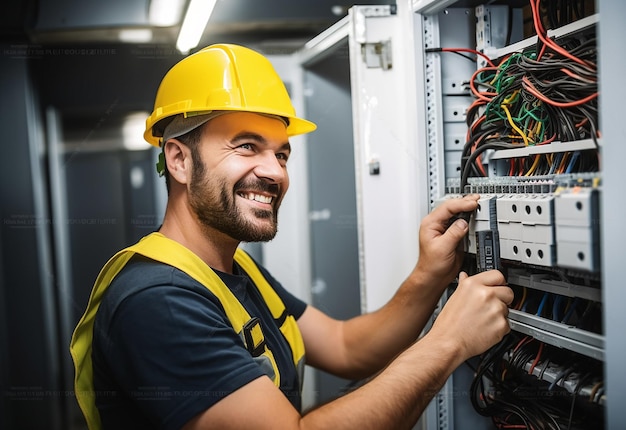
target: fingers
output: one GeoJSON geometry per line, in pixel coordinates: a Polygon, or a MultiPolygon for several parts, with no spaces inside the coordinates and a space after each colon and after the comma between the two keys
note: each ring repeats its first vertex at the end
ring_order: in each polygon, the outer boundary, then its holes
{"type": "Polygon", "coordinates": [[[455,243],[459,242],[467,233],[469,230],[469,226],[467,222],[463,219],[459,218],[454,221],[443,233],[444,236],[449,236],[451,240],[455,243]]]}
{"type": "Polygon", "coordinates": [[[504,275],[498,270],[489,270],[487,271],[481,272],[472,276],[470,280],[474,284],[478,285],[480,284],[490,286],[497,286],[506,285],[506,281],[504,275]]]}
{"type": "Polygon", "coordinates": [[[513,290],[509,287],[508,286],[506,287],[498,287],[499,291],[498,290],[498,295],[503,302],[508,306],[509,306],[513,303],[514,299],[514,294],[513,290]]]}
{"type": "Polygon", "coordinates": [[[471,278],[466,275],[462,278],[459,274],[459,284],[462,280],[466,280],[467,288],[476,287],[482,285],[492,288],[490,290],[497,298],[508,306],[514,301],[514,295],[513,290],[506,285],[506,281],[504,276],[499,270],[490,270],[472,276],[471,278]]]}
{"type": "Polygon", "coordinates": [[[476,194],[469,194],[461,198],[453,198],[446,200],[435,209],[431,214],[435,214],[443,220],[449,220],[452,216],[462,212],[472,212],[477,208],[480,195],[476,194]]]}
{"type": "Polygon", "coordinates": [[[469,276],[463,272],[459,273],[459,286],[446,303],[433,326],[435,334],[458,340],[462,349],[460,354],[464,357],[470,357],[481,353],[502,339],[511,329],[507,319],[510,304],[513,300],[513,292],[506,284],[503,274],[497,270],[492,270],[469,276]]]}
{"type": "MultiPolygon", "coordinates": [[[[422,227],[424,231],[439,234],[444,233],[449,227],[451,218],[461,213],[475,211],[478,205],[478,200],[480,196],[476,193],[459,198],[455,198],[446,200],[438,206],[426,217],[422,220],[422,227]]],[[[457,220],[451,225],[456,225],[456,228],[460,228],[459,233],[463,233],[463,229],[466,229],[467,222],[457,220]]]]}

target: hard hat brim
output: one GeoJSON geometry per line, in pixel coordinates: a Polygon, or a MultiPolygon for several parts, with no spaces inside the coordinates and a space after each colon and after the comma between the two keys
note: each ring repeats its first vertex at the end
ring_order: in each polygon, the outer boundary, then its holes
{"type": "MultiPolygon", "coordinates": [[[[286,129],[288,137],[306,134],[314,131],[318,128],[316,124],[300,117],[291,116],[287,117],[289,124],[286,129]]],[[[160,147],[163,142],[163,136],[156,136],[152,133],[155,128],[151,127],[146,129],[143,136],[147,142],[156,147],[160,147]]],[[[146,122],[151,123],[151,118],[148,118],[146,122]]],[[[243,112],[240,110],[233,110],[233,112],[243,112]]],[[[254,113],[265,114],[259,112],[249,112],[254,113]]]]}

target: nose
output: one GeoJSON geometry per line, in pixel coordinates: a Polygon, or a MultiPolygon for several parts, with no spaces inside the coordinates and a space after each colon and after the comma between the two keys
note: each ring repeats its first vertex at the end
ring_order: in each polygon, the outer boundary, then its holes
{"type": "Polygon", "coordinates": [[[255,175],[272,183],[281,183],[287,181],[287,171],[285,165],[279,160],[274,152],[268,150],[259,154],[259,158],[254,171],[255,175]]]}

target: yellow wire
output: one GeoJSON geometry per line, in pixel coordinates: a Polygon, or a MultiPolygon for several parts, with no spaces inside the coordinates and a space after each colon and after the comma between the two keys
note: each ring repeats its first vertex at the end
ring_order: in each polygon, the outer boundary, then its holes
{"type": "Polygon", "coordinates": [[[530,176],[536,169],[539,163],[540,159],[540,155],[538,154],[539,155],[535,155],[535,158],[533,164],[525,175],[526,176],[530,176]]]}
{"type": "Polygon", "coordinates": [[[510,104],[515,99],[519,92],[519,90],[514,90],[509,96],[503,100],[503,104],[507,105],[510,104]]]}
{"type": "Polygon", "coordinates": [[[557,173],[563,173],[565,169],[566,164],[569,162],[569,153],[564,153],[560,164],[557,173]]]}
{"type": "Polygon", "coordinates": [[[531,126],[529,132],[528,137],[530,141],[534,144],[538,143],[537,142],[536,136],[540,136],[539,135],[541,128],[541,122],[536,122],[535,124],[531,126]]]}
{"type": "Polygon", "coordinates": [[[542,122],[538,121],[536,126],[535,135],[539,136],[538,135],[540,134],[542,126],[542,122]]]}
{"type": "Polygon", "coordinates": [[[514,130],[517,131],[524,141],[525,146],[528,146],[528,139],[527,137],[521,129],[514,123],[511,115],[506,105],[502,104],[500,107],[504,110],[509,121],[509,122],[514,130]]]}

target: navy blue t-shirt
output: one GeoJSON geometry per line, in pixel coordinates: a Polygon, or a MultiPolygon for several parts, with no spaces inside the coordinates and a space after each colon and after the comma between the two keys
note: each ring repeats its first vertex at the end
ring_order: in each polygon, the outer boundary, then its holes
{"type": "MultiPolygon", "coordinates": [[[[218,299],[205,287],[178,269],[135,255],[106,290],[95,320],[92,356],[96,402],[104,429],[177,429],[224,397],[255,379],[266,375],[245,348],[239,336],[233,330],[218,299]]],[[[259,292],[242,270],[237,267],[234,275],[215,271],[252,316],[260,318],[266,340],[274,355],[280,372],[281,390],[298,411],[301,405],[300,383],[289,346],[272,317],[259,292]]],[[[260,266],[263,274],[284,302],[288,313],[299,319],[307,305],[289,293],[260,266]]]]}

